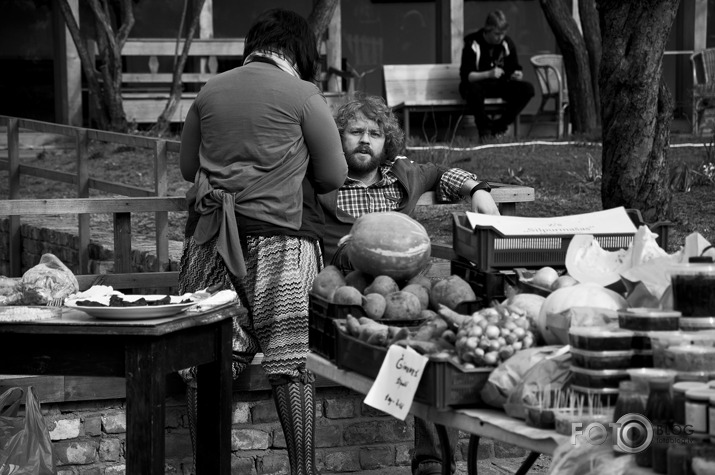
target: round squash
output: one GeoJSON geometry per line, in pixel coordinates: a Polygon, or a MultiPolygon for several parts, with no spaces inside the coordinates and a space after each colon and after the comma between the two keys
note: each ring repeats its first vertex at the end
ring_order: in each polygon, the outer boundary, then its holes
{"type": "Polygon", "coordinates": [[[431,245],[428,233],[420,223],[406,215],[398,212],[378,212],[366,214],[357,219],[353,225],[350,234],[344,237],[341,242],[347,242],[347,253],[353,267],[373,276],[386,275],[397,281],[407,280],[415,276],[429,264],[431,245]]]}
{"type": "Polygon", "coordinates": [[[587,307],[614,310],[624,309],[629,305],[623,296],[598,284],[590,283],[580,283],[575,285],[558,289],[551,293],[542,304],[536,324],[546,345],[567,344],[562,335],[560,336],[548,328],[559,320],[558,326],[567,328],[568,323],[559,321],[567,310],[577,307],[587,307]]]}

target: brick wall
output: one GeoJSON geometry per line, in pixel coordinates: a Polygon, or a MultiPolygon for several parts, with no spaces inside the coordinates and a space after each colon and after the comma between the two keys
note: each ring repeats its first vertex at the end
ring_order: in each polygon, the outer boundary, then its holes
{"type": "MultiPolygon", "coordinates": [[[[316,461],[319,469],[323,474],[371,471],[390,473],[408,474],[413,443],[413,420],[411,416],[403,422],[363,404],[363,395],[341,388],[319,388],[317,392],[316,461]]],[[[126,433],[125,404],[123,400],[110,400],[51,404],[43,404],[42,409],[50,431],[56,457],[58,475],[95,474],[125,474],[125,437],[126,433]]],[[[235,393],[232,413],[233,421],[231,447],[232,474],[247,475],[288,474],[288,460],[285,442],[270,391],[235,393]]],[[[191,474],[192,456],[185,401],[180,395],[167,399],[166,420],[166,473],[191,474]]],[[[527,455],[525,450],[484,439],[480,443],[479,459],[510,459],[527,455]]],[[[460,472],[464,473],[469,439],[467,434],[461,434],[457,456],[460,472]]]]}
{"type": "MultiPolygon", "coordinates": [[[[38,263],[42,255],[46,253],[51,253],[58,257],[73,272],[78,274],[78,243],[79,239],[75,233],[22,223],[21,227],[22,245],[22,271],[24,272],[38,263]]],[[[112,270],[114,266],[114,253],[112,247],[91,241],[88,250],[90,262],[89,274],[105,273],[112,270]]],[[[0,219],[0,275],[8,276],[10,272],[9,261],[9,219],[0,219]]],[[[155,269],[156,257],[153,252],[140,249],[132,249],[132,264],[135,272],[155,269]]],[[[171,256],[168,270],[174,271],[178,270],[178,262],[179,256],[171,256]]]]}

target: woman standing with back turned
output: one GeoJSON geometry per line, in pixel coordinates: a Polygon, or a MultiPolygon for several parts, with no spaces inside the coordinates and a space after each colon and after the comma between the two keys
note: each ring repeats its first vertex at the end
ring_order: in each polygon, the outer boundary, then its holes
{"type": "MultiPolygon", "coordinates": [[[[180,291],[196,291],[227,273],[249,315],[234,328],[234,378],[259,350],[264,353],[263,365],[272,386],[274,399],[286,441],[292,474],[315,474],[314,449],[314,376],[305,369],[308,350],[308,294],[315,276],[323,264],[318,238],[325,221],[316,196],[341,187],[348,172],[339,135],[327,103],[313,81],[319,58],[315,39],[306,20],[290,10],[272,9],[260,14],[246,36],[244,65],[213,77],[200,91],[186,118],[181,139],[180,168],[184,179],[195,183],[190,194],[185,246],[180,268],[180,291]]],[[[190,381],[191,371],[182,373],[190,381]]]]}

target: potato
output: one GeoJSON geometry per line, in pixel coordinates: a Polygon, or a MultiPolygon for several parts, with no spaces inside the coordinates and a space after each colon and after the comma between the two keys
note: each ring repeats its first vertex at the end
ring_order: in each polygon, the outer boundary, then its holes
{"type": "Polygon", "coordinates": [[[372,280],[372,277],[365,273],[361,271],[357,270],[353,270],[345,276],[346,285],[352,286],[358,289],[362,294],[372,280]]]}
{"type": "Polygon", "coordinates": [[[341,271],[335,266],[326,266],[315,278],[312,287],[312,293],[313,293],[331,302],[337,288],[345,285],[346,283],[341,271]]]}
{"type": "Polygon", "coordinates": [[[388,276],[384,275],[377,275],[371,284],[365,288],[364,292],[365,294],[374,293],[378,293],[384,296],[386,296],[391,293],[399,290],[399,287],[395,280],[388,276]]]}
{"type": "Polygon", "coordinates": [[[476,294],[468,283],[460,277],[456,275],[451,275],[445,279],[441,280],[433,285],[430,295],[430,306],[437,311],[439,303],[453,310],[462,302],[473,301],[477,300],[476,294]]]}
{"type": "Polygon", "coordinates": [[[419,284],[415,283],[413,284],[409,284],[402,288],[402,291],[412,293],[417,296],[420,302],[421,308],[423,310],[427,309],[429,305],[429,291],[423,286],[419,284]]]}
{"type": "Polygon", "coordinates": [[[430,291],[432,287],[432,280],[424,275],[417,275],[409,280],[407,283],[409,285],[413,284],[417,284],[423,286],[428,292],[430,291]]]}
{"type": "Polygon", "coordinates": [[[385,298],[382,294],[374,293],[367,293],[362,299],[362,306],[366,313],[368,317],[375,319],[379,319],[383,317],[385,310],[386,306],[386,302],[385,298]]]}
{"type": "Polygon", "coordinates": [[[418,297],[411,293],[402,291],[397,291],[386,296],[386,306],[383,318],[388,320],[401,319],[406,319],[413,320],[419,318],[422,309],[418,297]]]}
{"type": "Polygon", "coordinates": [[[348,285],[344,285],[337,288],[334,293],[332,301],[333,303],[343,305],[362,305],[362,300],[363,296],[357,288],[348,285]]]}

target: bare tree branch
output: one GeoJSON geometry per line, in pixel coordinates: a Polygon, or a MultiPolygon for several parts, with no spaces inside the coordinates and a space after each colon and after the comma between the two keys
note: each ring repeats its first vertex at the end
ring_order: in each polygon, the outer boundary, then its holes
{"type": "MultiPolygon", "coordinates": [[[[200,13],[206,0],[198,0],[193,3],[193,8],[191,14],[191,23],[188,31],[186,37],[181,55],[174,65],[171,92],[165,108],[150,131],[150,134],[158,136],[165,135],[169,128],[172,117],[181,100],[182,88],[182,74],[184,70],[191,44],[197,30],[200,18],[200,13]]],[[[181,30],[178,34],[181,35],[181,30]]]]}

